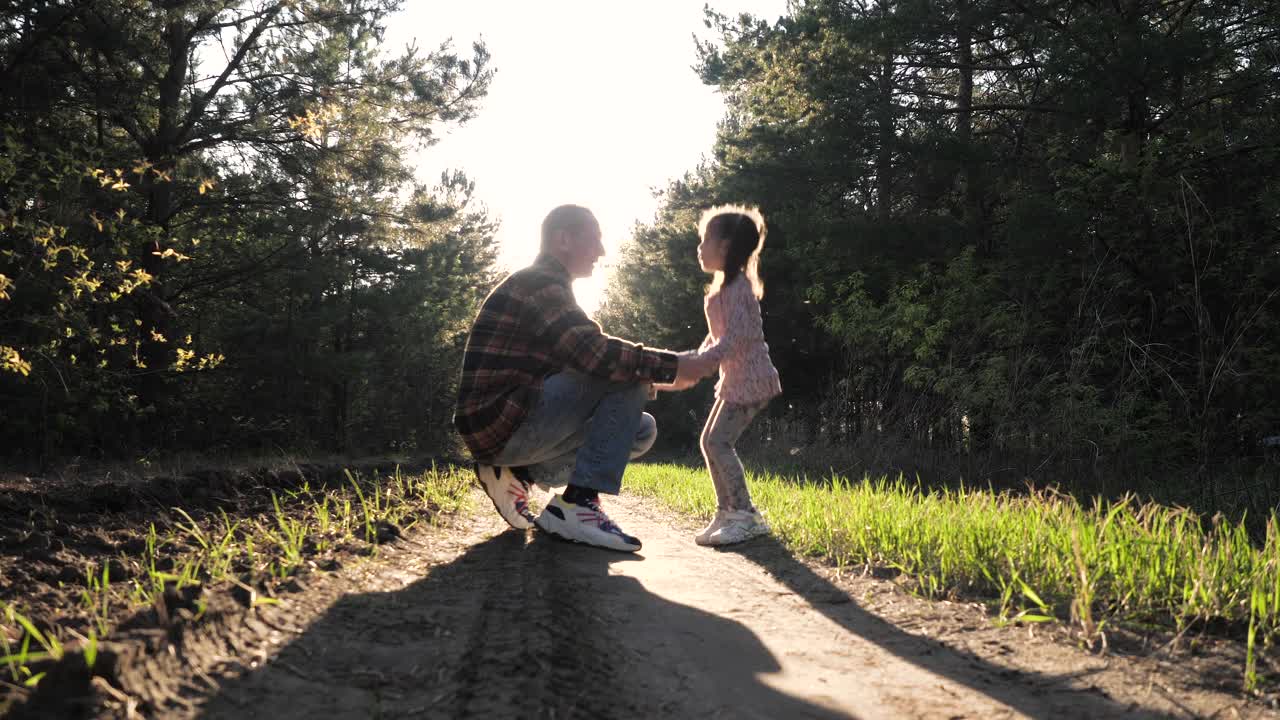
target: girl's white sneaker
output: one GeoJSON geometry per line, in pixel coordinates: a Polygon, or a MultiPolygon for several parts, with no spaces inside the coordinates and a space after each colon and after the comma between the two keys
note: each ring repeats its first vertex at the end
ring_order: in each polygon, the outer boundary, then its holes
{"type": "Polygon", "coordinates": [[[724,520],[721,526],[710,534],[702,544],[712,546],[720,546],[740,543],[753,538],[769,534],[771,529],[759,511],[726,511],[724,520]]]}
{"type": "Polygon", "coordinates": [[[694,538],[696,544],[701,545],[709,545],[709,538],[724,525],[727,520],[727,514],[731,511],[721,510],[718,509],[709,524],[701,531],[694,538]]]}

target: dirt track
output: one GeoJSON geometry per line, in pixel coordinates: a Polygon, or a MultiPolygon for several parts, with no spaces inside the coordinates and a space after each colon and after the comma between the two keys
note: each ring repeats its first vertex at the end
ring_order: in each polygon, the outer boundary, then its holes
{"type": "Polygon", "coordinates": [[[1098,657],[1052,641],[1005,642],[1023,631],[989,628],[975,608],[923,603],[878,580],[837,580],[827,571],[795,559],[772,540],[755,541],[731,552],[695,547],[687,522],[646,508],[639,500],[623,497],[608,506],[623,525],[646,543],[638,556],[612,553],[506,529],[494,514],[481,511],[455,529],[430,531],[407,540],[380,561],[344,570],[284,608],[271,608],[280,652],[240,677],[228,679],[195,716],[215,718],[520,717],[547,718],[902,718],[1264,716],[1259,706],[1203,688],[1174,691],[1150,661],[1098,657]]]}

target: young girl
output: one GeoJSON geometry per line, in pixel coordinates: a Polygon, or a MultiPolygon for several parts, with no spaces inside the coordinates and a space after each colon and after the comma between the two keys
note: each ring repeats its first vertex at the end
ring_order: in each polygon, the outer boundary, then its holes
{"type": "Polygon", "coordinates": [[[765,221],[757,209],[738,206],[720,206],[705,211],[700,219],[698,255],[702,269],[715,275],[703,302],[709,331],[697,355],[719,361],[720,379],[716,387],[716,399],[701,436],[701,448],[717,493],[718,509],[712,522],[694,538],[699,545],[729,545],[768,533],[770,529],[753,504],[746,486],[742,464],[733,446],[751,421],[781,390],[778,373],[771,362],[763,334],[759,300],[763,295],[763,286],[756,271],[766,232],[765,221]]]}

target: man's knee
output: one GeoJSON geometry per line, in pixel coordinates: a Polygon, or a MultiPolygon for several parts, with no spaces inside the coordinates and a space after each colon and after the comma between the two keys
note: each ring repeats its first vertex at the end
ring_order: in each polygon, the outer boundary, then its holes
{"type": "Polygon", "coordinates": [[[656,441],[657,433],[657,424],[654,416],[646,412],[642,412],[631,452],[631,458],[639,457],[649,451],[656,441]]]}

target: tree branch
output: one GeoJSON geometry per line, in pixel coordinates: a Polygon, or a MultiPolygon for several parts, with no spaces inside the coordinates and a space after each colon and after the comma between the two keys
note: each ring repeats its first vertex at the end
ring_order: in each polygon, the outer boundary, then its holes
{"type": "Polygon", "coordinates": [[[180,142],[185,140],[209,102],[218,94],[228,81],[232,73],[236,71],[247,54],[256,44],[259,38],[266,30],[276,15],[283,10],[287,3],[282,1],[263,13],[263,17],[244,40],[234,56],[228,63],[219,77],[207,91],[194,100],[185,120],[176,138],[180,142]]]}

